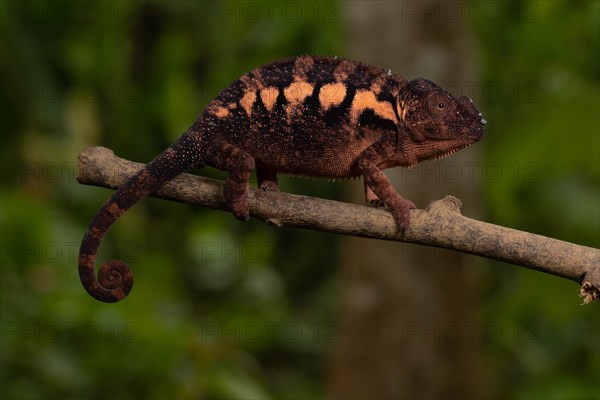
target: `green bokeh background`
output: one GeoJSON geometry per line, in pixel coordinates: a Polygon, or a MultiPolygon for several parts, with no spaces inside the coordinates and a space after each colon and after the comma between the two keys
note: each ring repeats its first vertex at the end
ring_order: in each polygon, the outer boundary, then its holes
{"type": "MultiPolygon", "coordinates": [[[[293,2],[81,2],[2,2],[0,27],[1,138],[0,395],[6,399],[103,398],[196,398],[219,399],[276,398],[326,398],[327,353],[336,336],[335,311],[339,296],[338,237],[321,233],[274,229],[258,222],[238,223],[230,214],[148,198],[126,214],[112,229],[103,243],[101,258],[124,258],[133,268],[137,282],[131,297],[115,306],[95,302],[82,288],[76,270],[77,247],[89,220],[110,192],[76,183],[78,153],[91,143],[112,148],[120,157],[146,162],[175,140],[219,90],[247,70],[277,58],[301,54],[345,54],[347,25],[343,17],[343,3],[293,2]]],[[[600,1],[542,1],[538,2],[480,2],[475,10],[499,4],[510,13],[492,20],[480,11],[465,21],[477,43],[480,107],[489,123],[482,147],[484,161],[502,166],[505,175],[482,182],[486,221],[600,248],[600,1]]],[[[600,398],[600,315],[597,304],[579,307],[575,283],[501,263],[487,262],[480,308],[485,321],[516,328],[483,345],[485,364],[493,377],[495,398],[600,398]]],[[[342,185],[285,178],[282,190],[338,199],[342,185]]],[[[222,172],[208,170],[201,173],[222,178],[222,172]]]]}

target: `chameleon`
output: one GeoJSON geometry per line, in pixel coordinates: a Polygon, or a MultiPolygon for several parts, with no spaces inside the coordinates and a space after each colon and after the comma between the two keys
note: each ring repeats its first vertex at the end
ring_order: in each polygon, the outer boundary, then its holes
{"type": "Polygon", "coordinates": [[[82,284],[91,296],[100,301],[115,302],[125,298],[133,287],[133,277],[129,266],[118,259],[104,262],[96,275],[95,262],[100,243],[113,223],[132,206],[180,174],[190,169],[210,166],[229,173],[223,188],[224,198],[235,218],[245,221],[249,219],[248,193],[251,174],[255,169],[259,188],[268,191],[279,191],[277,176],[281,174],[330,179],[363,177],[367,203],[388,208],[394,218],[399,234],[403,234],[410,224],[410,210],[416,208],[414,203],[398,194],[382,170],[396,166],[410,167],[422,161],[445,157],[478,141],[483,137],[486,121],[471,99],[465,96],[455,97],[431,81],[421,78],[408,80],[388,70],[361,62],[335,57],[298,56],[271,62],[247,72],[220,92],[201,113],[183,135],[113,193],[97,212],[84,233],[78,259],[78,268],[82,284]]]}

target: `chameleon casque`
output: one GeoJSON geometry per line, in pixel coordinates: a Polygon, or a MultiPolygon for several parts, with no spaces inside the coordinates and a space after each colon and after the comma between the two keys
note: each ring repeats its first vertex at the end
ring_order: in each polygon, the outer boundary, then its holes
{"type": "Polygon", "coordinates": [[[328,57],[300,56],[270,63],[246,73],[218,94],[187,131],[172,145],[155,158],[111,196],[98,211],[86,230],[81,244],[78,262],[79,274],[84,287],[94,298],[106,302],[116,302],[127,296],[133,285],[132,273],[127,264],[118,260],[106,261],[96,277],[95,269],[96,255],[102,239],[112,225],[126,210],[186,170],[210,166],[230,173],[224,187],[224,197],[235,217],[241,220],[249,220],[247,197],[251,173],[256,168],[258,184],[262,190],[278,191],[277,174],[285,174],[334,179],[363,176],[367,202],[375,205],[383,203],[391,212],[401,233],[409,226],[409,210],[416,206],[398,194],[381,170],[397,166],[410,167],[422,161],[445,157],[482,139],[486,122],[469,97],[463,96],[456,98],[432,82],[420,78],[408,81],[383,69],[351,60],[328,57]]]}

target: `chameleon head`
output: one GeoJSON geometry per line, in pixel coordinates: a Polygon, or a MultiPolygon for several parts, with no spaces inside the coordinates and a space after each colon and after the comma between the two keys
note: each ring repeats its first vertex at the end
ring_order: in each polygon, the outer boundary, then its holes
{"type": "Polygon", "coordinates": [[[411,81],[401,90],[397,104],[397,111],[400,118],[401,131],[404,140],[409,146],[414,145],[415,163],[424,160],[444,157],[464,148],[478,141],[483,137],[485,120],[469,97],[463,96],[456,98],[434,83],[422,78],[419,78],[411,81]]]}

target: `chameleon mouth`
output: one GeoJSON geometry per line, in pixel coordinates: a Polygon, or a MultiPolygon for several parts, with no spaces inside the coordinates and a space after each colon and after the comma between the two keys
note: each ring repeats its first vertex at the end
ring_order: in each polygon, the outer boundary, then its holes
{"type": "Polygon", "coordinates": [[[468,145],[464,145],[464,146],[459,147],[440,154],[432,158],[433,160],[437,160],[450,156],[459,151],[467,147],[468,147],[468,145]]]}
{"type": "Polygon", "coordinates": [[[423,161],[433,161],[445,158],[452,155],[457,152],[467,147],[471,144],[465,144],[463,145],[455,148],[438,154],[437,155],[428,157],[424,159],[417,160],[409,165],[405,165],[404,167],[409,169],[413,168],[417,165],[423,161]]]}
{"type": "Polygon", "coordinates": [[[459,151],[460,151],[470,146],[471,143],[467,143],[439,154],[432,157],[431,160],[437,160],[448,157],[459,151]]]}

